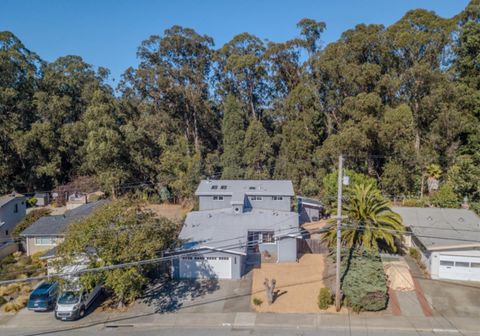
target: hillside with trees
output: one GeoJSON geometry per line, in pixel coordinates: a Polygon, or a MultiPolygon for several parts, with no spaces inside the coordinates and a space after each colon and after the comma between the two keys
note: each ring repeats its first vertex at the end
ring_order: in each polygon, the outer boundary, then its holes
{"type": "Polygon", "coordinates": [[[472,0],[465,10],[452,18],[441,18],[433,12],[420,9],[408,12],[392,26],[358,24],[355,28],[345,31],[337,41],[323,45],[322,34],[329,24],[304,18],[298,24],[298,35],[285,42],[269,42],[248,33],[239,34],[222,46],[216,46],[212,38],[186,27],[174,26],[143,41],[137,50],[138,66],[126,69],[118,86],[113,89],[109,83],[109,71],[86,63],[80,56],[68,55],[49,63],[27,47],[11,32],[0,32],[0,192],[49,190],[82,175],[96,176],[106,192],[116,194],[140,186],[177,200],[191,197],[200,178],[292,179],[298,193],[310,196],[324,195],[339,153],[344,153],[346,168],[374,179],[388,199],[430,194],[433,204],[456,206],[466,197],[476,207],[480,199],[480,1],[472,0]]]}

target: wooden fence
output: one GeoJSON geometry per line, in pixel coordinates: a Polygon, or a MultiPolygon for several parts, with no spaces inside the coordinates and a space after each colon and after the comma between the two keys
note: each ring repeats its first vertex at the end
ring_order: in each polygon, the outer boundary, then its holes
{"type": "Polygon", "coordinates": [[[329,250],[325,243],[324,243],[319,239],[300,239],[298,245],[298,252],[300,253],[307,254],[307,253],[314,254],[318,254],[327,253],[330,251],[329,250]]]}

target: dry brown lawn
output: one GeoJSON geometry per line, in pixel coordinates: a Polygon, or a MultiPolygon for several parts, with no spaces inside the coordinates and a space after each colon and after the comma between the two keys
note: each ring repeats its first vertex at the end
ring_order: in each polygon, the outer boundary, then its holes
{"type": "MultiPolygon", "coordinates": [[[[323,279],[326,255],[320,254],[305,254],[300,259],[298,263],[282,263],[262,264],[261,268],[253,269],[253,277],[251,301],[251,305],[253,309],[259,312],[292,313],[317,313],[321,312],[317,304],[317,298],[320,288],[325,286],[323,279]],[[268,305],[264,285],[263,285],[265,278],[272,279],[276,279],[276,289],[280,292],[276,300],[272,305],[268,305]],[[264,302],[259,306],[253,305],[253,298],[258,298],[264,302]]],[[[333,308],[327,311],[333,311],[333,308]]]]}
{"type": "Polygon", "coordinates": [[[162,204],[150,204],[144,208],[148,209],[154,212],[158,216],[165,217],[173,221],[178,222],[182,220],[191,209],[191,206],[178,204],[169,204],[166,203],[162,204]]]}
{"type": "Polygon", "coordinates": [[[319,239],[322,237],[321,236],[318,232],[319,229],[322,229],[328,226],[328,221],[327,219],[323,219],[318,221],[305,223],[301,226],[310,233],[311,233],[311,238],[315,239],[319,239]]]}

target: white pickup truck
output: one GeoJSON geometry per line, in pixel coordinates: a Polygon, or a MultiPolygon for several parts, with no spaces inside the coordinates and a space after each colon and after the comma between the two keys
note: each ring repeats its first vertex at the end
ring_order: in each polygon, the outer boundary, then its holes
{"type": "Polygon", "coordinates": [[[100,285],[95,286],[91,291],[87,291],[79,289],[70,289],[62,291],[58,298],[57,303],[55,310],[55,317],[59,320],[76,320],[84,317],[86,312],[95,300],[102,292],[102,285],[98,284],[100,285]]]}

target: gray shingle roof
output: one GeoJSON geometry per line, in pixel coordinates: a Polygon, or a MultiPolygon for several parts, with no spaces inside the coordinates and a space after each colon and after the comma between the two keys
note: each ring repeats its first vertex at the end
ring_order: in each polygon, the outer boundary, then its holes
{"type": "Polygon", "coordinates": [[[293,186],[291,180],[202,180],[199,185],[195,193],[196,196],[209,195],[231,195],[235,198],[242,194],[251,195],[267,195],[290,196],[294,196],[293,186]]]}
{"type": "Polygon", "coordinates": [[[301,200],[302,203],[318,207],[323,207],[323,204],[318,200],[311,198],[309,198],[302,196],[297,195],[297,199],[301,200]]]}
{"type": "Polygon", "coordinates": [[[21,236],[40,236],[63,235],[70,224],[82,219],[91,214],[93,210],[107,203],[107,200],[101,200],[96,202],[83,205],[69,211],[63,215],[44,216],[39,219],[21,233],[21,236]]]}
{"type": "Polygon", "coordinates": [[[8,195],[0,196],[0,207],[2,207],[7,204],[11,201],[17,198],[22,198],[25,196],[18,194],[14,194],[16,195],[8,195]]]}
{"type": "Polygon", "coordinates": [[[442,249],[453,247],[480,245],[480,218],[474,212],[464,209],[430,208],[394,207],[391,209],[401,215],[405,226],[409,227],[419,241],[429,250],[442,249]]]}
{"type": "Polygon", "coordinates": [[[185,241],[184,249],[196,249],[204,247],[232,251],[239,253],[246,253],[246,246],[248,231],[264,231],[262,230],[274,231],[276,236],[299,235],[298,214],[293,212],[283,211],[256,209],[240,214],[235,214],[232,209],[216,209],[218,210],[198,211],[190,212],[187,216],[183,227],[179,236],[180,239],[185,241]]]}

